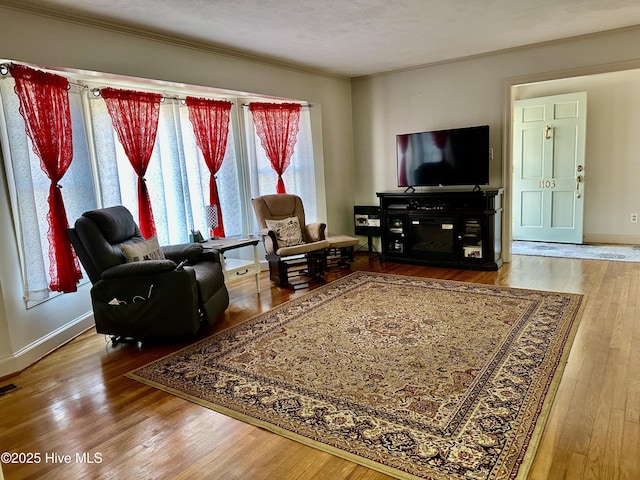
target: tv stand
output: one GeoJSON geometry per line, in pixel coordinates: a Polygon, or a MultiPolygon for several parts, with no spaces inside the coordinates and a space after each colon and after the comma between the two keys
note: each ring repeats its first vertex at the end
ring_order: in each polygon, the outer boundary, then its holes
{"type": "Polygon", "coordinates": [[[377,192],[380,203],[381,225],[382,261],[389,261],[481,270],[497,270],[502,264],[501,240],[502,212],[502,189],[479,190],[475,188],[471,191],[442,190],[423,192],[377,192]]]}

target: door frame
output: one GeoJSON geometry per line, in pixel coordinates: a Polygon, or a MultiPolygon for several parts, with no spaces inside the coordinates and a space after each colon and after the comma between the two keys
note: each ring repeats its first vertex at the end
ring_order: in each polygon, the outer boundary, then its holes
{"type": "Polygon", "coordinates": [[[631,61],[585,67],[559,71],[531,74],[506,78],[503,82],[503,94],[502,169],[502,184],[504,189],[502,227],[502,245],[503,261],[510,262],[512,258],[511,244],[513,240],[512,229],[513,201],[513,183],[512,179],[513,157],[513,129],[512,120],[514,113],[515,88],[521,85],[567,79],[578,77],[618,72],[628,70],[635,70],[640,69],[640,59],[631,61]]]}

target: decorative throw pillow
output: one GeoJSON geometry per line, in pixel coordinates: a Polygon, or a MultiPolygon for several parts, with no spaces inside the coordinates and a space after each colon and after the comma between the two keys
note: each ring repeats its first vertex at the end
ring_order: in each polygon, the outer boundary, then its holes
{"type": "Polygon", "coordinates": [[[165,259],[164,254],[160,248],[159,243],[156,236],[153,236],[142,242],[120,244],[122,251],[126,258],[126,262],[128,263],[146,260],[158,260],[165,259]]]}
{"type": "Polygon", "coordinates": [[[302,231],[297,217],[292,217],[281,220],[265,220],[268,228],[275,232],[279,247],[280,246],[293,246],[302,244],[304,241],[302,235],[302,231]]]}

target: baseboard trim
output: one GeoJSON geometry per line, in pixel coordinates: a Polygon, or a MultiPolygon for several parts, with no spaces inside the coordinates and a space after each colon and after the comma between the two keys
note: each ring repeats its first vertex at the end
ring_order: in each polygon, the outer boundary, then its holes
{"type": "Polygon", "coordinates": [[[73,320],[15,352],[13,355],[4,357],[0,359],[0,379],[17,374],[58,348],[94,326],[94,321],[93,312],[91,311],[73,320]]]}
{"type": "Polygon", "coordinates": [[[605,244],[635,245],[640,245],[640,236],[636,235],[603,234],[584,234],[584,243],[605,244]]]}

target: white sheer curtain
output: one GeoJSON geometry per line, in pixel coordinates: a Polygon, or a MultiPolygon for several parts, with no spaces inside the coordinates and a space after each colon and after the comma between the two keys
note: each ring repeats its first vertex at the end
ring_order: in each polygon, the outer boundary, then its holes
{"type": "MultiPolygon", "coordinates": [[[[205,236],[208,231],[205,207],[208,197],[208,171],[201,157],[189,119],[187,107],[174,100],[167,100],[161,105],[158,132],[151,160],[145,177],[151,200],[159,243],[164,245],[188,242],[191,230],[200,230],[205,236]]],[[[111,126],[105,103],[102,99],[94,97],[89,101],[93,129],[102,206],[125,205],[137,219],[136,176],[111,126]]],[[[240,189],[232,132],[230,137],[224,162],[218,174],[219,191],[227,236],[242,234],[241,214],[238,200],[240,189]]]]}
{"type": "MultiPolygon", "coordinates": [[[[308,107],[303,107],[300,113],[300,121],[298,137],[290,165],[285,171],[283,177],[287,192],[301,197],[304,207],[307,223],[317,221],[317,202],[310,114],[308,107]]],[[[247,148],[250,185],[250,194],[252,198],[262,195],[276,193],[276,181],[277,177],[255,131],[252,116],[248,108],[245,108],[244,116],[247,140],[247,148]]],[[[254,233],[259,230],[254,217],[253,226],[254,233]]]]}
{"type": "MultiPolygon", "coordinates": [[[[24,297],[28,307],[48,298],[51,294],[49,287],[48,224],[46,219],[47,209],[47,197],[50,181],[40,167],[40,161],[33,151],[32,146],[26,134],[24,120],[18,112],[19,100],[14,91],[15,81],[9,75],[0,79],[0,96],[2,104],[2,120],[0,129],[2,148],[14,216],[15,229],[19,244],[20,261],[23,271],[24,297]]],[[[68,218],[71,223],[83,212],[96,207],[95,195],[82,112],[82,92],[76,87],[72,85],[69,95],[72,123],[74,157],[70,167],[60,182],[68,218]]]]}
{"type": "MultiPolygon", "coordinates": [[[[243,230],[241,199],[244,195],[244,189],[241,182],[241,160],[236,154],[236,135],[230,121],[229,134],[224,161],[216,176],[220,201],[224,219],[225,233],[227,237],[242,235],[248,233],[243,230]]],[[[203,206],[208,203],[209,195],[209,171],[205,164],[202,154],[196,143],[196,139],[186,106],[181,105],[179,110],[184,152],[188,174],[192,184],[198,183],[197,199],[201,203],[198,211],[200,225],[206,225],[206,213],[203,206]]],[[[205,228],[201,231],[205,235],[209,228],[205,228]]]]}

